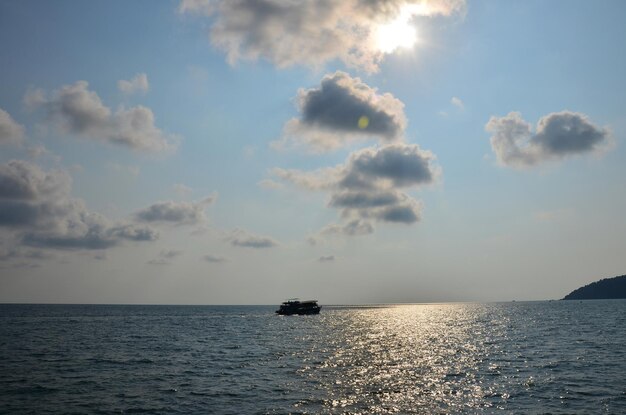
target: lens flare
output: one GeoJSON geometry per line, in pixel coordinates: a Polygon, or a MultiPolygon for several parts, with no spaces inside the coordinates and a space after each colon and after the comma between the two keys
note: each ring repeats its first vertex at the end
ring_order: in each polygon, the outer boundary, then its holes
{"type": "Polygon", "coordinates": [[[365,129],[368,127],[369,123],[369,118],[366,116],[361,116],[358,121],[358,127],[361,129],[365,129]]]}

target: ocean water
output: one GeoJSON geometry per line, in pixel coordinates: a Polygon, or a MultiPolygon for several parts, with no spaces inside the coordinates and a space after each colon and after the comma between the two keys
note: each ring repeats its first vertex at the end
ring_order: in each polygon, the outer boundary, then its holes
{"type": "Polygon", "coordinates": [[[431,414],[466,413],[573,414],[626,414],[626,300],[609,301],[399,305],[382,307],[324,307],[319,316],[274,316],[274,306],[186,306],[0,305],[0,413],[96,413],[303,414],[431,414]]]}

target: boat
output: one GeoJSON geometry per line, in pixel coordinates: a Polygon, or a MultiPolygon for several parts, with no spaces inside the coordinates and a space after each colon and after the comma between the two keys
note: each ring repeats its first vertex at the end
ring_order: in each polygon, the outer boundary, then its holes
{"type": "Polygon", "coordinates": [[[317,300],[309,300],[301,301],[296,298],[294,299],[290,299],[282,303],[276,313],[280,315],[306,315],[319,314],[321,307],[317,304],[317,300]]]}

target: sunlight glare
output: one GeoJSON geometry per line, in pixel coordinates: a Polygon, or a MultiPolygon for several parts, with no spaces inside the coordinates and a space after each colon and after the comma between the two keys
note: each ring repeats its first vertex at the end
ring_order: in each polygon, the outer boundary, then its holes
{"type": "Polygon", "coordinates": [[[417,32],[415,27],[410,22],[411,18],[416,14],[415,10],[409,8],[405,8],[396,19],[386,24],[381,25],[376,29],[375,36],[376,48],[383,53],[390,54],[400,48],[409,49],[414,46],[417,41],[417,32]]]}

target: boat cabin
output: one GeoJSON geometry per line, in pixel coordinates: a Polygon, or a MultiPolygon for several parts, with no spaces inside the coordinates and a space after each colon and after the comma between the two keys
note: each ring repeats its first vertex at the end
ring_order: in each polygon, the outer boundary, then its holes
{"type": "Polygon", "coordinates": [[[297,299],[290,299],[282,303],[276,313],[280,315],[302,315],[319,314],[321,307],[317,304],[317,300],[309,300],[301,301],[297,299]]]}

